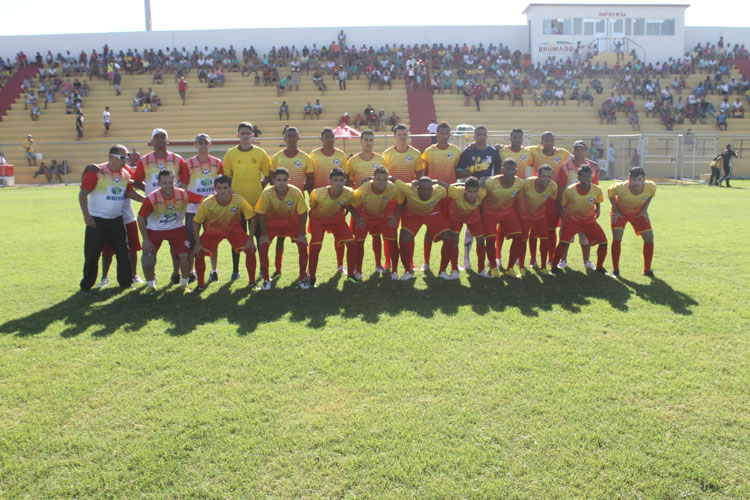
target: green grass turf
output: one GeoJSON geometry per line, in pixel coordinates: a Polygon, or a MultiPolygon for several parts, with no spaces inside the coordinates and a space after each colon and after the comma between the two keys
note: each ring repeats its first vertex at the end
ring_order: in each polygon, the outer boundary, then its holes
{"type": "MultiPolygon", "coordinates": [[[[572,246],[563,277],[485,280],[469,273],[456,283],[421,274],[409,284],[369,275],[361,285],[347,284],[336,274],[330,236],[324,247],[316,291],[295,289],[296,249],[287,243],[284,275],[273,291],[249,291],[244,278],[230,285],[229,246],[220,247],[220,282],[201,295],[184,296],[166,285],[171,268],[165,251],[158,266],[160,292],[154,298],[139,290],[120,293],[112,287],[86,295],[76,294],[82,266],[83,224],[74,187],[0,189],[0,312],[0,498],[185,498],[580,499],[743,499],[750,498],[750,314],[748,310],[750,182],[737,181],[737,189],[660,186],[650,212],[656,233],[655,281],[641,276],[641,243],[628,227],[623,245],[622,281],[583,272],[577,245],[572,246]]],[[[368,242],[365,269],[374,268],[368,242]]],[[[440,245],[434,246],[432,265],[437,267],[440,245]]]]}

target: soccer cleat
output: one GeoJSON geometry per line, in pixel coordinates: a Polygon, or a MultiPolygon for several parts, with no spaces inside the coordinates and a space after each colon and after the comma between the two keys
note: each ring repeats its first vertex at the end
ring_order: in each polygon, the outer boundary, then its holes
{"type": "Polygon", "coordinates": [[[509,269],[504,272],[504,274],[505,276],[515,278],[520,278],[521,276],[512,268],[509,269]]]}
{"type": "Polygon", "coordinates": [[[456,280],[460,279],[460,276],[458,271],[457,270],[453,270],[451,273],[451,280],[456,280]]]}
{"type": "Polygon", "coordinates": [[[438,274],[438,278],[440,278],[446,280],[452,280],[453,278],[447,272],[443,271],[438,274]]]}
{"type": "Polygon", "coordinates": [[[185,284],[186,285],[182,285],[182,292],[185,294],[187,294],[191,292],[189,285],[185,284]]]}
{"type": "Polygon", "coordinates": [[[178,273],[174,273],[171,275],[170,282],[172,285],[176,285],[180,283],[180,276],[178,273]]]}
{"type": "Polygon", "coordinates": [[[562,259],[563,260],[560,260],[557,266],[558,269],[564,269],[567,267],[567,263],[566,260],[562,259]]]}
{"type": "Polygon", "coordinates": [[[424,271],[429,271],[430,267],[429,263],[426,262],[422,264],[422,265],[419,269],[419,271],[426,272],[424,271]]]}
{"type": "Polygon", "coordinates": [[[406,272],[401,276],[400,280],[403,281],[407,281],[413,278],[413,274],[410,272],[406,272]]]}
{"type": "Polygon", "coordinates": [[[557,275],[562,274],[562,273],[561,269],[554,267],[553,266],[550,270],[550,271],[553,275],[557,275]]]}
{"type": "Polygon", "coordinates": [[[337,272],[338,272],[345,275],[348,274],[347,270],[345,266],[340,266],[337,268],[337,272]]]}
{"type": "Polygon", "coordinates": [[[620,276],[620,272],[619,269],[614,269],[612,275],[617,278],[621,277],[620,276]]]}
{"type": "Polygon", "coordinates": [[[230,282],[233,282],[240,278],[240,273],[238,272],[233,272],[230,278],[230,282]]]}
{"type": "Polygon", "coordinates": [[[310,289],[310,287],[309,283],[305,280],[300,280],[298,281],[298,285],[301,289],[305,290],[310,289]]]}
{"type": "Polygon", "coordinates": [[[97,286],[97,288],[102,288],[106,287],[109,283],[109,281],[108,277],[103,277],[100,281],[100,282],[97,286]]]}
{"type": "Polygon", "coordinates": [[[529,272],[526,268],[522,268],[518,270],[520,271],[519,272],[520,276],[526,276],[530,273],[529,272]]]}
{"type": "Polygon", "coordinates": [[[647,269],[649,270],[644,271],[643,275],[648,277],[653,278],[655,277],[654,272],[652,269],[647,269]]]}
{"type": "Polygon", "coordinates": [[[132,281],[134,283],[141,284],[145,283],[144,280],[137,275],[134,275],[132,281]]]}
{"type": "Polygon", "coordinates": [[[191,271],[188,279],[188,283],[192,283],[197,280],[197,275],[195,271],[191,271]]]}
{"type": "Polygon", "coordinates": [[[267,280],[265,280],[261,288],[263,290],[270,290],[271,288],[271,282],[267,280]]]}
{"type": "Polygon", "coordinates": [[[595,265],[590,261],[585,261],[584,263],[584,267],[587,269],[593,270],[595,269],[595,265]]]}
{"type": "Polygon", "coordinates": [[[144,291],[149,294],[154,294],[158,291],[157,290],[155,286],[146,285],[148,286],[144,287],[144,291]]]}
{"type": "Polygon", "coordinates": [[[539,268],[537,263],[536,260],[531,260],[530,259],[529,266],[535,269],[539,268]]]}
{"type": "Polygon", "coordinates": [[[500,273],[498,269],[496,268],[492,268],[490,271],[490,276],[494,278],[498,278],[500,277],[500,273]]]}
{"type": "Polygon", "coordinates": [[[541,275],[549,276],[550,272],[547,268],[541,268],[540,270],[539,268],[537,272],[541,275]]]}
{"type": "Polygon", "coordinates": [[[200,286],[202,285],[198,285],[195,290],[196,290],[196,292],[200,293],[206,290],[206,285],[200,286]]]}
{"type": "Polygon", "coordinates": [[[486,278],[491,278],[492,276],[488,273],[486,269],[485,269],[478,273],[478,276],[486,278]]]}
{"type": "Polygon", "coordinates": [[[399,280],[399,276],[397,272],[393,272],[391,275],[391,279],[394,280],[399,280]]]}
{"type": "Polygon", "coordinates": [[[363,275],[360,273],[355,271],[354,276],[358,281],[361,281],[363,279],[363,275]]]}
{"type": "Polygon", "coordinates": [[[361,280],[356,277],[356,275],[352,275],[352,276],[347,277],[347,282],[354,283],[356,284],[361,283],[361,280]]]}
{"type": "Polygon", "coordinates": [[[209,283],[214,282],[218,282],[219,280],[219,279],[217,271],[211,271],[209,277],[208,281],[209,283]]]}
{"type": "Polygon", "coordinates": [[[310,288],[315,288],[316,286],[316,278],[309,278],[308,281],[310,288]]]}
{"type": "Polygon", "coordinates": [[[275,280],[281,277],[281,272],[277,271],[275,271],[271,276],[271,281],[275,280]]]}
{"type": "Polygon", "coordinates": [[[386,270],[381,266],[377,266],[375,270],[375,272],[380,274],[384,274],[386,270]]]}
{"type": "Polygon", "coordinates": [[[602,274],[607,274],[607,272],[606,268],[602,267],[598,267],[597,269],[596,267],[596,272],[602,274]]]}

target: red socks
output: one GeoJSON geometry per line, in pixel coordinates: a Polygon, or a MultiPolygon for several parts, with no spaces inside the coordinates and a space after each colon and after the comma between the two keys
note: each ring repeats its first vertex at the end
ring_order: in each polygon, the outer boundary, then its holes
{"type": "Polygon", "coordinates": [[[284,249],[283,245],[282,247],[277,246],[275,256],[275,271],[280,274],[281,274],[282,268],[284,249]]]}
{"type": "Polygon", "coordinates": [[[343,265],[345,249],[346,248],[342,245],[335,247],[337,260],[337,267],[342,267],[343,265]]]}
{"type": "Polygon", "coordinates": [[[307,245],[297,240],[297,244],[299,252],[299,269],[300,275],[299,279],[303,281],[306,277],[306,272],[308,260],[308,256],[307,245]]]}
{"type": "Polygon", "coordinates": [[[523,261],[521,256],[522,252],[522,247],[525,247],[525,242],[517,237],[512,239],[512,242],[508,262],[506,268],[506,270],[513,268],[517,259],[520,263],[519,267],[522,268],[523,266],[523,261]]]}
{"type": "Polygon", "coordinates": [[[653,256],[654,246],[654,242],[650,243],[644,242],[643,246],[644,268],[644,272],[645,272],[651,269],[651,265],[653,256]]]}
{"type": "MultiPolygon", "coordinates": [[[[496,239],[493,235],[493,237],[486,237],[485,243],[484,250],[486,257],[489,262],[490,269],[495,269],[497,266],[496,261],[494,256],[496,249],[496,239]]],[[[477,247],[479,250],[479,246],[477,243],[477,247]]]]}
{"type": "Polygon", "coordinates": [[[391,268],[391,272],[397,272],[398,267],[399,253],[399,249],[397,240],[386,240],[385,250],[386,250],[386,260],[387,266],[391,268]]]}
{"type": "MultiPolygon", "coordinates": [[[[356,246],[356,241],[349,241],[340,246],[346,246],[346,256],[348,276],[350,277],[354,275],[355,271],[357,271],[358,252],[356,246]]],[[[361,273],[361,269],[359,272],[361,273]]]]}
{"type": "Polygon", "coordinates": [[[553,259],[553,254],[554,250],[557,244],[557,240],[556,229],[549,229],[548,232],[548,256],[546,257],[542,254],[542,258],[547,258],[548,261],[553,259]]]}
{"type": "MultiPolygon", "coordinates": [[[[611,252],[613,267],[614,270],[619,270],[619,264],[621,252],[621,240],[613,240],[611,252]]],[[[645,242],[644,244],[644,253],[645,251],[645,242]]]]}
{"type": "Polygon", "coordinates": [[[432,241],[426,237],[425,236],[424,245],[423,243],[424,262],[429,263],[430,261],[432,245],[432,241]]]}
{"type": "Polygon", "coordinates": [[[598,269],[603,267],[604,265],[607,253],[607,243],[602,243],[598,245],[597,252],[597,259],[596,268],[598,269]]]}
{"type": "Polygon", "coordinates": [[[449,262],[450,262],[454,247],[451,240],[443,242],[441,250],[441,262],[439,272],[445,272],[447,268],[449,262]]]}
{"type": "MultiPolygon", "coordinates": [[[[381,254],[382,256],[382,244],[381,239],[379,235],[372,236],[372,248],[377,268],[382,266],[381,254]]],[[[388,247],[386,244],[386,259],[387,267],[389,260],[388,247]]],[[[364,243],[362,243],[362,257],[363,259],[364,243]]],[[[362,269],[359,269],[359,272],[362,273],[362,269]]],[[[362,261],[360,257],[360,265],[362,261]]]]}
{"type": "Polygon", "coordinates": [[[480,274],[485,269],[486,253],[485,244],[481,244],[478,239],[475,240],[476,252],[478,260],[477,266],[477,270],[480,274]]]}
{"type": "Polygon", "coordinates": [[[322,244],[312,244],[312,242],[309,246],[309,272],[310,278],[315,278],[319,259],[319,255],[322,248],[322,244]]]}
{"type": "Polygon", "coordinates": [[[259,256],[261,271],[262,276],[265,281],[270,281],[269,272],[269,260],[268,255],[270,243],[262,243],[259,248],[259,256]]]}
{"type": "Polygon", "coordinates": [[[414,243],[413,241],[409,242],[404,242],[402,241],[399,248],[402,264],[404,266],[405,272],[412,273],[413,271],[413,265],[414,243]]]}
{"type": "MultiPolygon", "coordinates": [[[[547,239],[544,239],[540,240],[540,251],[541,255],[545,255],[549,253],[549,242],[547,239]]],[[[540,263],[537,264],[540,265],[542,269],[546,269],[547,263],[547,261],[543,258],[542,258],[540,263]]],[[[533,255],[532,258],[533,260],[533,255]]]]}

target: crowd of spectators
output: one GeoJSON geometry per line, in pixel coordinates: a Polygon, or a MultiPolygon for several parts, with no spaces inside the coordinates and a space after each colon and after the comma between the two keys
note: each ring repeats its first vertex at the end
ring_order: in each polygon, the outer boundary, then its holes
{"type": "Polygon", "coordinates": [[[46,179],[48,183],[57,182],[61,183],[64,182],[64,176],[69,173],[70,169],[66,159],[59,163],[53,159],[50,163],[50,165],[46,165],[44,161],[40,161],[39,168],[34,173],[33,177],[35,180],[38,176],[42,176],[46,179]]]}

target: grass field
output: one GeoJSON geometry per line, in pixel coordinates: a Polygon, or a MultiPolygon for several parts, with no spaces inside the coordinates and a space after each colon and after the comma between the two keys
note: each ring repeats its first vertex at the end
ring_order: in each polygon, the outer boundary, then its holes
{"type": "MultiPolygon", "coordinates": [[[[656,233],[653,281],[641,276],[641,243],[628,228],[623,244],[622,281],[582,271],[577,244],[571,247],[568,270],[560,277],[486,280],[469,273],[460,282],[445,282],[427,273],[408,284],[372,276],[358,286],[337,277],[330,238],[321,259],[317,290],[302,291],[293,286],[297,250],[288,244],[283,278],[273,291],[249,291],[244,279],[230,285],[229,247],[220,247],[220,282],[201,295],[184,296],[166,285],[170,271],[165,253],[158,267],[160,291],[155,297],[136,290],[120,293],[112,287],[86,295],[76,294],[83,262],[83,224],[74,187],[0,189],[0,293],[0,499],[97,498],[291,499],[356,498],[401,499],[748,499],[750,490],[750,182],[737,181],[733,190],[695,186],[660,186],[650,212],[656,233]]],[[[439,244],[433,249],[433,267],[439,259],[439,244]]]]}

